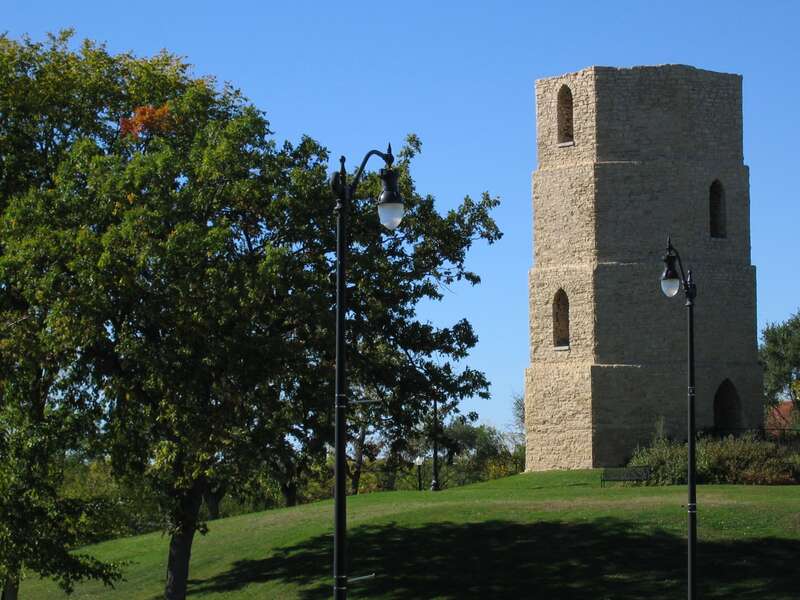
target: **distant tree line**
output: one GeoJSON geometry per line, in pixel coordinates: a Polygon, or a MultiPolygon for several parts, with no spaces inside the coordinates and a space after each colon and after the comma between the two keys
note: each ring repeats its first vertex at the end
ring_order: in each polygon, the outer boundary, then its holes
{"type": "Polygon", "coordinates": [[[793,401],[796,410],[800,410],[800,311],[782,323],[769,323],[762,332],[763,342],[760,348],[761,363],[764,368],[764,386],[766,399],[769,404],[774,405],[783,401],[793,401]]]}
{"type": "MultiPolygon", "coordinates": [[[[327,150],[307,136],[296,144],[275,142],[266,117],[231,86],[194,76],[187,62],[166,52],[145,59],[86,41],[73,51],[69,31],[41,43],[0,36],[0,580],[5,600],[13,600],[26,571],[54,578],[69,593],[77,582],[93,577],[111,585],[121,577],[121,565],[101,562],[73,548],[109,529],[110,517],[119,529],[159,526],[170,534],[164,597],[174,600],[185,598],[192,541],[225,496],[246,501],[266,492],[294,504],[327,467],[327,445],[332,439],[335,237],[327,150]],[[111,518],[123,503],[142,508],[127,524],[111,518]]],[[[351,419],[351,448],[374,463],[369,445],[377,434],[389,458],[406,455],[435,398],[445,415],[456,415],[461,398],[488,397],[487,377],[464,362],[478,338],[466,319],[441,328],[418,319],[417,306],[424,300],[442,300],[442,290],[460,280],[476,285],[481,279],[465,265],[467,251],[478,240],[491,244],[502,236],[490,214],[500,201],[484,194],[440,215],[431,196],[417,193],[409,168],[421,145],[413,134],[399,153],[400,186],[408,214],[395,235],[382,235],[372,200],[381,188],[375,173],[364,178],[350,215],[348,347],[352,400],[374,400],[351,419]]]]}
{"type": "MultiPolygon", "coordinates": [[[[64,467],[62,494],[78,499],[92,499],[107,507],[102,516],[79,542],[90,543],[116,537],[140,534],[161,529],[164,525],[163,516],[150,488],[117,479],[108,460],[99,456],[89,459],[69,456],[64,467]]],[[[513,475],[524,471],[524,445],[513,431],[501,431],[492,426],[473,422],[468,415],[456,415],[439,432],[440,453],[437,478],[442,489],[513,475]]],[[[359,452],[360,434],[356,434],[348,449],[348,475],[351,494],[417,489],[421,475],[423,491],[429,489],[433,473],[430,439],[421,432],[412,436],[402,451],[392,450],[392,440],[374,431],[362,444],[363,451],[359,452]],[[415,460],[418,456],[425,460],[418,470],[415,460]]],[[[332,497],[334,483],[333,455],[330,451],[326,457],[304,472],[302,477],[294,481],[291,493],[286,493],[285,484],[266,471],[251,479],[234,494],[221,494],[206,498],[200,512],[200,521],[208,521],[250,512],[307,503],[332,497]]]]}

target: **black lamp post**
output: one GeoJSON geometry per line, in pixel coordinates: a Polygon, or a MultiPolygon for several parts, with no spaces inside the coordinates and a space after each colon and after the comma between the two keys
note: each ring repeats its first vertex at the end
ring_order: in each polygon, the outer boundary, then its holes
{"type": "Polygon", "coordinates": [[[663,258],[665,269],[661,277],[661,288],[666,297],[675,297],[682,286],[685,297],[685,305],[687,309],[688,357],[688,507],[688,600],[696,599],[696,561],[697,527],[695,434],[695,376],[694,353],[694,301],[697,293],[690,269],[685,275],[680,256],[668,237],[668,247],[663,258]],[[676,267],[676,262],[680,270],[680,275],[676,267]]]}
{"type": "Polygon", "coordinates": [[[331,177],[331,187],[337,199],[335,210],[337,231],[336,250],[336,341],[335,404],[335,481],[334,558],[334,600],[345,600],[347,595],[346,547],[346,411],[348,403],[346,377],[345,333],[346,297],[345,293],[347,240],[346,231],[347,213],[369,157],[376,155],[383,159],[386,165],[380,172],[383,188],[378,201],[379,222],[392,231],[399,225],[404,213],[404,207],[398,189],[397,173],[392,167],[394,157],[389,144],[386,154],[374,149],[366,154],[352,180],[348,183],[344,155],[340,159],[340,170],[331,177]]]}
{"type": "Polygon", "coordinates": [[[438,478],[439,474],[438,461],[438,412],[437,399],[434,397],[433,404],[433,449],[432,480],[431,482],[430,491],[439,491],[440,488],[438,478]]]}

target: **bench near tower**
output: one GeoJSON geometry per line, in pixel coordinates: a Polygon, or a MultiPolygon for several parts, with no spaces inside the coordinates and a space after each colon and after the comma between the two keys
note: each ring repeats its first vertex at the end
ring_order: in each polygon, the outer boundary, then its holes
{"type": "Polygon", "coordinates": [[[670,437],[686,439],[686,345],[685,310],[678,299],[667,300],[660,291],[661,259],[669,233],[698,284],[695,318],[698,428],[736,429],[762,426],[761,373],[757,358],[755,271],[750,258],[749,194],[748,171],[742,160],[742,76],[707,71],[681,65],[623,68],[596,67],[536,82],[538,168],[533,177],[534,265],[529,274],[530,330],[530,365],[524,374],[527,441],[526,470],[622,465],[638,444],[649,443],[659,423],[670,437]]]}

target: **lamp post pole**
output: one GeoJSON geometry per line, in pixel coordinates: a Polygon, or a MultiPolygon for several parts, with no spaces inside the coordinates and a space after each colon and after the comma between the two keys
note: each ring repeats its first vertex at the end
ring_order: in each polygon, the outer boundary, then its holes
{"type": "Polygon", "coordinates": [[[335,411],[335,499],[333,568],[334,572],[334,600],[345,600],[347,592],[346,557],[346,483],[345,479],[346,459],[346,411],[348,401],[346,391],[345,319],[346,309],[346,220],[351,198],[351,188],[346,183],[345,156],[340,159],[340,177],[344,183],[335,208],[337,233],[336,244],[336,330],[335,411]]]}
{"type": "Polygon", "coordinates": [[[432,491],[438,491],[439,487],[438,474],[439,476],[438,461],[438,412],[437,399],[434,397],[433,406],[433,454],[432,479],[430,489],[432,491]]]}
{"type": "Polygon", "coordinates": [[[696,562],[697,528],[696,477],[696,455],[695,451],[696,439],[695,406],[695,372],[694,349],[694,299],[697,293],[690,270],[685,285],[687,316],[688,353],[687,351],[688,371],[687,406],[688,412],[688,523],[689,530],[688,541],[688,600],[694,600],[696,596],[696,562]]]}
{"type": "Polygon", "coordinates": [[[689,600],[697,598],[696,571],[697,524],[696,475],[696,431],[695,408],[695,370],[694,347],[694,303],[697,293],[691,270],[686,275],[679,254],[668,238],[668,247],[664,257],[665,269],[661,279],[662,290],[666,296],[671,297],[677,294],[679,288],[683,288],[687,313],[687,364],[688,460],[688,500],[687,504],[688,522],[687,578],[687,596],[689,600]],[[676,261],[680,271],[680,275],[675,267],[676,261]]]}
{"type": "Polygon", "coordinates": [[[415,458],[414,463],[417,467],[418,485],[418,491],[422,492],[422,466],[424,463],[424,456],[419,456],[415,458]]]}
{"type": "Polygon", "coordinates": [[[346,339],[345,334],[346,296],[347,216],[354,193],[370,157],[376,155],[382,158],[386,164],[386,168],[380,171],[383,187],[378,206],[379,217],[383,225],[392,230],[399,225],[403,210],[397,186],[397,174],[392,168],[394,158],[389,144],[386,154],[373,149],[366,154],[352,181],[348,183],[344,155],[340,159],[340,170],[334,173],[331,180],[331,187],[337,199],[335,208],[336,222],[336,331],[335,354],[336,358],[335,379],[335,461],[334,556],[333,560],[334,582],[334,600],[346,600],[347,595],[346,550],[346,445],[347,441],[346,414],[348,404],[346,372],[346,339]]]}

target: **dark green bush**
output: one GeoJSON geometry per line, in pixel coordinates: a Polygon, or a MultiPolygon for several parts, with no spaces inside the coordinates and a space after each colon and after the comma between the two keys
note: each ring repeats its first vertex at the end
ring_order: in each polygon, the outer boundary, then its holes
{"type": "MultiPolygon", "coordinates": [[[[788,447],[771,441],[758,439],[751,434],[738,437],[729,436],[724,438],[700,437],[697,444],[697,483],[757,484],[766,485],[795,484],[800,482],[800,453],[788,447]]],[[[684,484],[687,480],[687,443],[674,441],[658,436],[650,447],[637,449],[629,463],[630,467],[648,465],[653,469],[650,484],[655,485],[684,484]]]]}

